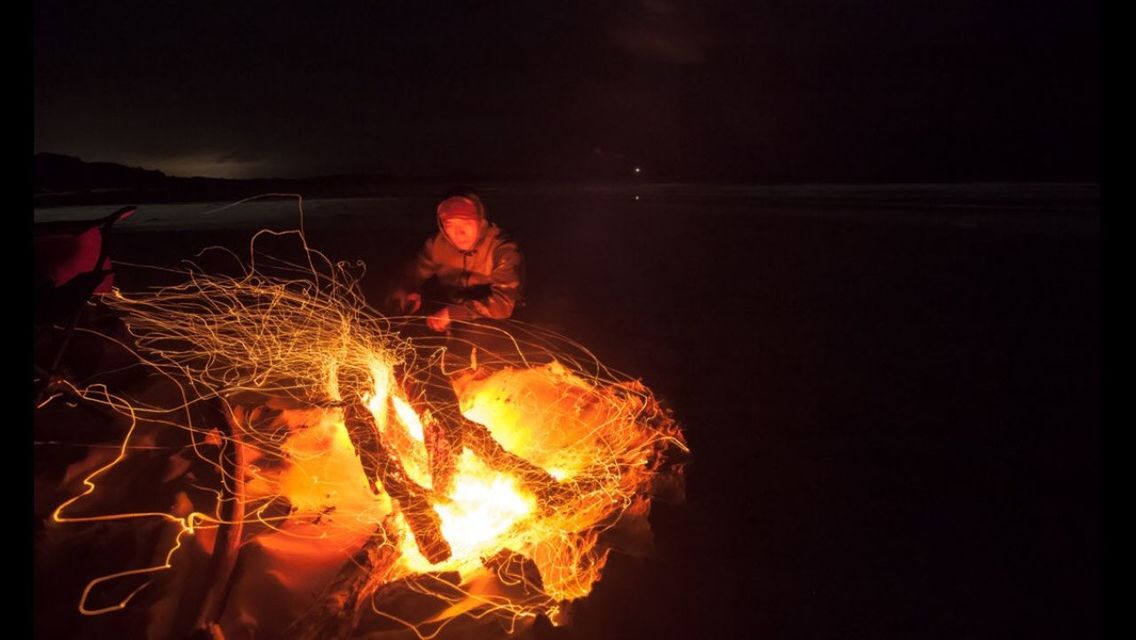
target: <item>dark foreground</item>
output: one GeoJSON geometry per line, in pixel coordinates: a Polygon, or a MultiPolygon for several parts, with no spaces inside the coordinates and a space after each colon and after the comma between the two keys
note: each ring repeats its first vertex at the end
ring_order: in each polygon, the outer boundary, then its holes
{"type": "MultiPolygon", "coordinates": [[[[529,302],[520,317],[577,339],[613,367],[640,377],[674,409],[693,450],[685,506],[657,505],[651,515],[658,553],[649,559],[614,556],[591,597],[576,607],[573,626],[537,634],[565,638],[918,638],[1091,637],[1098,635],[1100,586],[1099,237],[1095,200],[1054,198],[986,207],[960,206],[957,195],[912,203],[895,194],[820,202],[801,197],[759,201],[694,192],[591,193],[487,192],[491,215],[519,241],[528,259],[529,302]]],[[[307,219],[309,243],[335,258],[367,260],[367,298],[378,301],[390,272],[431,230],[431,193],[307,219]]],[[[150,229],[124,226],[115,253],[127,261],[168,264],[212,242],[242,247],[251,228],[150,229]]],[[[93,637],[96,623],[52,602],[78,600],[68,585],[36,577],[38,637],[93,637]]],[[[279,228],[293,222],[294,203],[280,202],[279,228]]],[[[53,454],[38,446],[37,474],[53,454]]],[[[129,289],[132,275],[124,270],[119,283],[129,289]]]]}

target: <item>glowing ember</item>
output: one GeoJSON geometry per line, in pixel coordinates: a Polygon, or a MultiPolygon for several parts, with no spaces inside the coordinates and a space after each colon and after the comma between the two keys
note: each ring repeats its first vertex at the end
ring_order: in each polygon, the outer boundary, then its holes
{"type": "MultiPolygon", "coordinates": [[[[465,370],[451,380],[458,406],[441,406],[420,394],[427,373],[420,347],[400,338],[385,319],[367,309],[346,266],[333,263],[304,245],[304,261],[251,267],[232,277],[190,270],[183,284],[146,293],[116,294],[106,301],[128,322],[139,359],[174,387],[178,401],[161,405],[150,399],[129,400],[97,389],[78,389],[82,395],[144,423],[183,428],[190,439],[191,463],[213,468],[220,481],[209,502],[175,513],[150,512],[69,516],[101,489],[102,477],[129,454],[131,434],[116,459],[86,477],[88,491],[57,509],[56,521],[159,518],[177,526],[176,540],[161,565],[93,579],[80,606],[88,614],[126,607],[133,594],[115,606],[92,611],[87,602],[92,590],[130,574],[164,572],[189,535],[235,528],[246,555],[263,559],[266,575],[315,564],[309,552],[341,567],[339,578],[319,581],[334,604],[330,615],[293,611],[292,636],[315,638],[347,620],[361,629],[405,625],[425,636],[462,617],[475,621],[490,613],[517,623],[542,613],[557,621],[570,601],[586,596],[600,576],[608,552],[603,533],[626,520],[646,518],[652,486],[661,475],[679,471],[668,456],[687,451],[680,431],[643,384],[616,375],[557,337],[515,324],[521,365],[492,371],[465,370]],[[401,608],[399,592],[433,600],[437,606],[401,608]],[[224,418],[201,416],[197,406],[219,406],[224,418]],[[363,554],[369,560],[344,562],[350,554],[363,554]]],[[[229,613],[219,623],[230,632],[253,617],[256,578],[247,571],[234,577],[229,613]]],[[[313,589],[284,582],[296,594],[313,589]]],[[[216,554],[211,538],[200,549],[216,554]]]]}

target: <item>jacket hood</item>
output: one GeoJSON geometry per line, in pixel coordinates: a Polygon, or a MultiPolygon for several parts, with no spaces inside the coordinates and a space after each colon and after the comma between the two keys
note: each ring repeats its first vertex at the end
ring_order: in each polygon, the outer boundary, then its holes
{"type": "Polygon", "coordinates": [[[471,254],[477,250],[490,234],[490,229],[491,225],[487,218],[485,206],[477,195],[470,193],[462,193],[450,197],[458,197],[463,198],[473,203],[478,223],[478,232],[477,239],[471,249],[467,251],[457,247],[445,232],[443,224],[440,204],[436,212],[436,223],[441,234],[445,239],[453,248],[461,253],[471,254]]]}

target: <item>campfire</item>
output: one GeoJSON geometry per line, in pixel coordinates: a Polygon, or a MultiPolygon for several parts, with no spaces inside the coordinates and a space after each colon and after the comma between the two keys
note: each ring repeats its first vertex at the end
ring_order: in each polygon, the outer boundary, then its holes
{"type": "Polygon", "coordinates": [[[294,638],[346,637],[365,630],[399,630],[421,637],[490,623],[509,633],[544,615],[554,624],[568,623],[570,604],[589,596],[611,551],[649,536],[646,520],[653,496],[681,489],[681,463],[688,450],[678,425],[641,381],[607,369],[586,350],[555,334],[517,323],[509,333],[516,348],[505,365],[479,366],[476,344],[459,346],[470,366],[446,370],[446,348],[402,336],[401,319],[384,317],[366,305],[359,288],[360,270],[308,248],[302,233],[290,232],[302,247],[301,260],[270,259],[257,249],[258,239],[291,235],[262,231],[251,242],[248,264],[227,275],[190,266],[175,285],[137,292],[114,291],[103,300],[124,321],[130,339],[118,341],[149,371],[153,398],[96,385],[74,389],[85,401],[113,410],[131,425],[116,456],[83,476],[84,490],[61,504],[52,516],[61,527],[103,521],[163,523],[159,562],[91,578],[78,606],[84,614],[96,615],[141,605],[146,590],[171,592],[148,597],[150,628],[175,633],[180,619],[220,637],[263,622],[273,606],[277,634],[294,638]],[[197,487],[169,511],[114,511],[116,468],[135,454],[143,431],[176,429],[186,441],[183,454],[197,487]],[[200,593],[171,595],[200,582],[200,593]]]}

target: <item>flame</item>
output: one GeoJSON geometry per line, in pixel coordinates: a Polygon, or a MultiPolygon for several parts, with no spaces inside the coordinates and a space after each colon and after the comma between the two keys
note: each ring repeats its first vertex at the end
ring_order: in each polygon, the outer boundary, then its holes
{"type": "Polygon", "coordinates": [[[458,570],[465,579],[481,566],[480,558],[492,555],[506,546],[510,540],[506,535],[519,522],[532,514],[536,506],[535,498],[520,489],[516,478],[510,474],[493,470],[466,448],[462,453],[453,488],[434,508],[441,519],[441,533],[451,545],[453,552],[451,559],[443,563],[433,564],[423,557],[408,536],[402,547],[405,569],[415,573],[442,570],[458,570]]]}
{"type": "Polygon", "coordinates": [[[396,414],[400,422],[407,430],[408,434],[418,442],[424,442],[424,429],[421,421],[408,402],[400,397],[394,397],[392,399],[396,414]]]}

